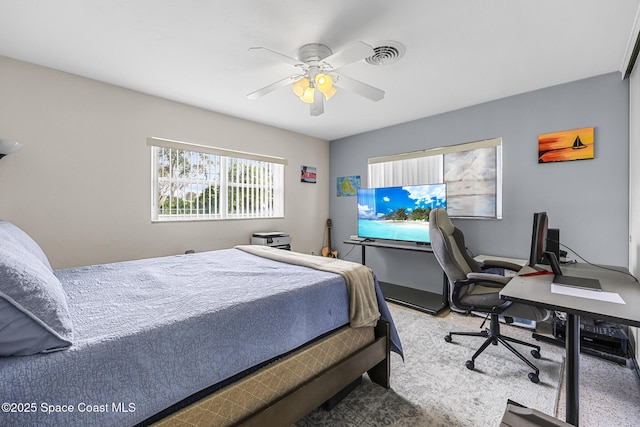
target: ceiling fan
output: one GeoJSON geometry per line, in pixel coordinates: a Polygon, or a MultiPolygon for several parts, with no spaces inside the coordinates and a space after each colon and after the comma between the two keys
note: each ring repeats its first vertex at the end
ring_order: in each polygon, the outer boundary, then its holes
{"type": "Polygon", "coordinates": [[[385,92],[379,89],[341,74],[336,71],[346,65],[373,56],[375,52],[371,46],[363,42],[357,42],[334,54],[330,48],[322,44],[314,43],[304,45],[298,49],[298,58],[293,58],[263,47],[253,47],[248,49],[250,53],[261,55],[268,58],[282,61],[296,68],[295,73],[247,95],[248,99],[255,100],[282,87],[290,85],[295,94],[304,102],[310,104],[310,111],[312,116],[321,115],[324,111],[324,98],[329,99],[335,94],[338,88],[349,91],[374,101],[383,99],[385,92]]]}

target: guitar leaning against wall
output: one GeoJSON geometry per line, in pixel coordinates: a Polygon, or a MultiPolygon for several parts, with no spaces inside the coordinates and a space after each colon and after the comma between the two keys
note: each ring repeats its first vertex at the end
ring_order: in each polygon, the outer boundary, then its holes
{"type": "Polygon", "coordinates": [[[328,237],[328,246],[322,248],[321,252],[322,256],[327,257],[338,258],[338,251],[336,250],[334,251],[330,248],[332,247],[331,240],[331,233],[332,221],[331,219],[327,219],[326,225],[327,225],[328,234],[327,239],[328,237]]]}

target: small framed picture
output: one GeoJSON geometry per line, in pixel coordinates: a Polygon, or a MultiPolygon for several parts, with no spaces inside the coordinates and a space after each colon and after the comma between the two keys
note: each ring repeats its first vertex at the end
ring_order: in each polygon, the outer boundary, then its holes
{"type": "Polygon", "coordinates": [[[538,135],[538,163],[544,163],[559,162],[590,159],[594,159],[594,127],[584,128],[538,135]]]}
{"type": "Polygon", "coordinates": [[[316,167],[308,166],[303,166],[305,165],[301,166],[301,182],[306,183],[316,183],[316,167]]]}
{"type": "Polygon", "coordinates": [[[343,177],[337,177],[337,196],[341,197],[348,196],[357,196],[357,191],[360,187],[360,176],[345,176],[343,177]]]}

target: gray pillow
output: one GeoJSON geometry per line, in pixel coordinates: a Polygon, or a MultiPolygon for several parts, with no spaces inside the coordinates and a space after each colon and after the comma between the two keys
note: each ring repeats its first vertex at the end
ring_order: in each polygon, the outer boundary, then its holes
{"type": "Polygon", "coordinates": [[[51,271],[53,270],[47,257],[38,244],[25,232],[13,224],[4,220],[0,220],[0,243],[2,246],[11,245],[15,246],[17,251],[21,249],[35,256],[39,260],[51,271]]]}
{"type": "Polygon", "coordinates": [[[66,295],[59,280],[55,277],[49,266],[45,266],[34,254],[23,250],[13,242],[9,242],[2,239],[0,243],[0,356],[20,356],[66,349],[72,344],[73,330],[68,308],[66,295]]]}

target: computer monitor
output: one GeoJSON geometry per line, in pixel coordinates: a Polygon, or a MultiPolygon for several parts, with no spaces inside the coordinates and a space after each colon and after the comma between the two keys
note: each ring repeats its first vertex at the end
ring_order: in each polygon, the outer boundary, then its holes
{"type": "Polygon", "coordinates": [[[542,264],[546,257],[551,265],[553,276],[552,285],[567,286],[599,291],[601,290],[600,280],[580,277],[567,276],[563,275],[561,268],[555,253],[546,250],[548,226],[548,217],[546,212],[538,212],[534,214],[532,235],[529,262],[528,266],[540,272],[547,270],[536,265],[542,264]]]}
{"type": "Polygon", "coordinates": [[[529,262],[528,265],[535,269],[540,269],[535,266],[542,263],[545,257],[548,222],[548,217],[546,212],[535,212],[533,219],[533,228],[531,242],[529,262]]]}

